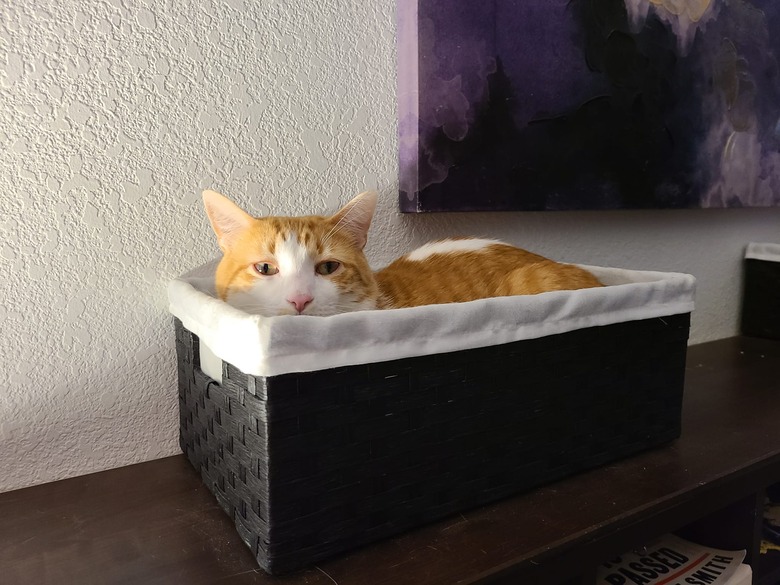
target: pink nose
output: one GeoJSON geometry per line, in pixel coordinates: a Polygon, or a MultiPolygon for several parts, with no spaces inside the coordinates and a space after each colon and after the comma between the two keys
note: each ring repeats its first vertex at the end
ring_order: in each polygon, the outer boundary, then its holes
{"type": "Polygon", "coordinates": [[[310,304],[314,297],[304,294],[297,294],[288,298],[287,301],[295,307],[298,313],[302,313],[306,306],[310,304]]]}

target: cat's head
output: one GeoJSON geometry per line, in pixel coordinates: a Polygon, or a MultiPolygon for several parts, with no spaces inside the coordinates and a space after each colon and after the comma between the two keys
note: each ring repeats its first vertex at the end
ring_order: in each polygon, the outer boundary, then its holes
{"type": "Polygon", "coordinates": [[[275,217],[254,218],[218,192],[208,190],[203,193],[205,208],[223,254],[216,273],[216,288],[218,296],[230,304],[247,312],[269,316],[282,315],[326,315],[375,308],[379,292],[375,279],[363,252],[377,199],[375,192],[366,192],[357,196],[333,216],[275,217]]]}

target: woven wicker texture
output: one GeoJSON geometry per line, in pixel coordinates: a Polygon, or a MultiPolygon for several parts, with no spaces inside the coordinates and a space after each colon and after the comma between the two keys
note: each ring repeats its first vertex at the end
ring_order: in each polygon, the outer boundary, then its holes
{"type": "Polygon", "coordinates": [[[680,418],[689,314],[579,330],[559,335],[486,348],[314,372],[262,378],[248,376],[225,363],[222,386],[206,377],[197,366],[198,339],[176,321],[182,447],[265,570],[275,573],[290,571],[325,557],[404,530],[672,440],[680,435],[680,418]]]}
{"type": "Polygon", "coordinates": [[[741,324],[742,333],[749,336],[780,339],[780,262],[775,262],[749,258],[744,260],[744,289],[742,305],[741,324]]]}

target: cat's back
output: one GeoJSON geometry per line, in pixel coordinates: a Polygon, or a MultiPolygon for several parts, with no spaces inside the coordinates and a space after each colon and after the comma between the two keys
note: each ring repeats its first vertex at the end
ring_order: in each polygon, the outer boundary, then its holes
{"type": "Polygon", "coordinates": [[[469,238],[457,238],[431,242],[396,260],[376,274],[381,294],[381,304],[388,308],[470,301],[489,297],[540,293],[555,290],[567,290],[603,286],[594,276],[579,267],[560,263],[496,240],[469,238]]]}

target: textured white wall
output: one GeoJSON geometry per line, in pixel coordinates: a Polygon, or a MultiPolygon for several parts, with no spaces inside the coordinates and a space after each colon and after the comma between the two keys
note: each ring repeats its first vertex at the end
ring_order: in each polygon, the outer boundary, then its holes
{"type": "Polygon", "coordinates": [[[460,233],[499,237],[563,260],[648,269],[688,271],[700,278],[692,340],[703,341],[736,333],[740,256],[746,241],[779,241],[780,210],[713,210],[709,211],[403,216],[397,213],[394,0],[217,1],[125,0],[40,0],[4,3],[0,25],[0,243],[2,304],[0,308],[0,367],[4,381],[0,395],[0,491],[172,454],[178,452],[174,355],[171,319],[166,312],[165,287],[168,279],[218,253],[200,206],[198,193],[207,186],[222,190],[258,214],[332,211],[363,188],[377,188],[383,197],[368,248],[377,266],[428,238],[460,233]]]}

